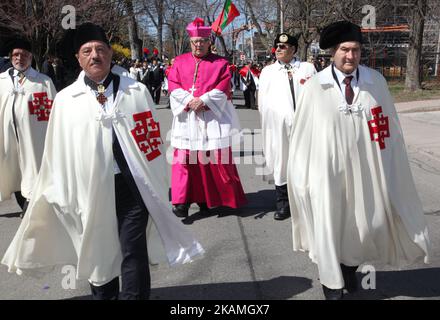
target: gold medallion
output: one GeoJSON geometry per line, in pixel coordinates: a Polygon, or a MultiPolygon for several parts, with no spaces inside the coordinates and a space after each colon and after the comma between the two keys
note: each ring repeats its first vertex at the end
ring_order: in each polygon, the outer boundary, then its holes
{"type": "Polygon", "coordinates": [[[99,94],[103,94],[105,92],[105,88],[103,84],[98,84],[97,89],[99,94]]]}

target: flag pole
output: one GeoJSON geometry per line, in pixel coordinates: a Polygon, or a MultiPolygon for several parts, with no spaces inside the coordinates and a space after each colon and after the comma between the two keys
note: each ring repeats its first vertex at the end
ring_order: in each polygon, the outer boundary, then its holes
{"type": "Polygon", "coordinates": [[[234,24],[232,21],[231,25],[232,23],[232,29],[231,40],[232,46],[231,50],[232,56],[232,62],[234,66],[235,64],[235,58],[234,51],[235,47],[234,42],[234,33],[235,27],[234,29],[234,24]]]}
{"type": "Polygon", "coordinates": [[[284,17],[284,7],[283,9],[284,5],[283,0],[280,0],[280,33],[283,33],[284,31],[284,27],[283,23],[284,17]]]}

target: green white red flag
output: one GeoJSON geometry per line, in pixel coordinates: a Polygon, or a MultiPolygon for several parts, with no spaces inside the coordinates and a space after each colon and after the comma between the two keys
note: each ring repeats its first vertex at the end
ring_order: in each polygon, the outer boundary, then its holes
{"type": "Polygon", "coordinates": [[[226,0],[225,4],[222,11],[215,21],[214,22],[211,27],[214,33],[218,35],[222,34],[221,33],[226,27],[229,24],[234,20],[234,18],[240,15],[239,11],[237,9],[231,0],[226,0]]]}

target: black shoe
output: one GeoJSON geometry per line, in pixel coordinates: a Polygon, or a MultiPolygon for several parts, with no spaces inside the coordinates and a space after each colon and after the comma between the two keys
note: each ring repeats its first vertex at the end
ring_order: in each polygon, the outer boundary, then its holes
{"type": "Polygon", "coordinates": [[[358,267],[359,266],[347,266],[343,264],[341,264],[341,268],[345,284],[344,289],[346,289],[348,293],[353,293],[357,291],[358,291],[358,283],[356,275],[356,271],[358,267]]]}
{"type": "Polygon", "coordinates": [[[174,206],[172,210],[175,215],[180,218],[184,218],[188,217],[188,214],[189,206],[185,204],[178,204],[174,206]]]}
{"type": "Polygon", "coordinates": [[[275,220],[283,220],[289,218],[291,216],[290,209],[289,207],[284,207],[286,208],[279,209],[275,212],[274,217],[275,220]]]}
{"type": "Polygon", "coordinates": [[[27,198],[23,206],[22,213],[20,214],[20,218],[23,219],[27,210],[29,204],[29,200],[27,198]]]}
{"type": "Polygon", "coordinates": [[[343,290],[341,289],[331,289],[327,287],[324,285],[322,285],[323,292],[326,300],[341,300],[343,297],[343,290]]]}
{"type": "Polygon", "coordinates": [[[209,211],[209,209],[206,203],[197,203],[200,209],[200,212],[203,212],[208,213],[209,211]]]}

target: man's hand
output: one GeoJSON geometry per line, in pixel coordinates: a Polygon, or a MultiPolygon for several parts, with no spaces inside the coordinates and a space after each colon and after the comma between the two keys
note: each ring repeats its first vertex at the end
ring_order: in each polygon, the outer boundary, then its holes
{"type": "Polygon", "coordinates": [[[193,99],[188,103],[187,107],[189,107],[189,108],[197,113],[197,112],[204,111],[205,109],[205,105],[203,101],[199,98],[197,97],[193,99]]]}

